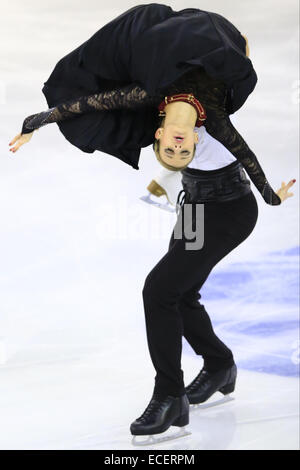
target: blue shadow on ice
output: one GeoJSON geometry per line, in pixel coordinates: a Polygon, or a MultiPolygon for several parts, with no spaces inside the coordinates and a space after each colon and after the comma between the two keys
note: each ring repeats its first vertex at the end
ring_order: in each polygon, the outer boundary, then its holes
{"type": "Polygon", "coordinates": [[[217,334],[232,349],[239,367],[251,370],[287,376],[297,376],[299,372],[299,245],[285,250],[271,252],[261,259],[250,262],[233,263],[225,269],[218,271],[217,267],[211,273],[201,290],[201,302],[206,306],[217,334]],[[220,300],[220,308],[215,319],[216,304],[220,300]],[[210,312],[209,304],[213,300],[214,312],[210,312]],[[222,316],[222,308],[225,304],[227,314],[222,316]],[[249,314],[249,307],[254,304],[250,311],[253,315],[249,314]],[[239,347],[243,353],[239,355],[239,347]],[[228,307],[231,312],[228,316],[228,307]]]}

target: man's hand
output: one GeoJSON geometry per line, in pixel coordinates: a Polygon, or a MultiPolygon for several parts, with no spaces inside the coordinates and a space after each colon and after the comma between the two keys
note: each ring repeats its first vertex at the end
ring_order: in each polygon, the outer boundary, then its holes
{"type": "Polygon", "coordinates": [[[283,182],[282,181],[281,188],[275,193],[280,197],[281,201],[283,201],[289,197],[293,196],[295,194],[291,193],[288,193],[288,189],[294,184],[296,180],[294,179],[292,180],[290,180],[290,181],[287,185],[283,182]]]}
{"type": "Polygon", "coordinates": [[[24,134],[19,133],[19,134],[15,136],[9,144],[10,145],[16,144],[15,146],[8,149],[14,153],[19,149],[19,147],[28,142],[29,142],[32,136],[34,131],[33,132],[24,134]]]}

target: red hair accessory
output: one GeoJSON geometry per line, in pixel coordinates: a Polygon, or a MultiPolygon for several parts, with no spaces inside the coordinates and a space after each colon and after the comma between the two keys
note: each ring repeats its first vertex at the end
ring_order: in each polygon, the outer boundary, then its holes
{"type": "Polygon", "coordinates": [[[206,114],[204,109],[200,102],[195,98],[193,94],[187,94],[181,93],[183,94],[178,94],[170,96],[166,96],[164,100],[165,101],[162,101],[158,107],[159,112],[160,110],[159,116],[165,116],[165,114],[164,110],[166,105],[173,102],[180,101],[186,102],[190,104],[196,109],[197,115],[197,120],[195,124],[196,127],[201,127],[206,119],[206,114]]]}

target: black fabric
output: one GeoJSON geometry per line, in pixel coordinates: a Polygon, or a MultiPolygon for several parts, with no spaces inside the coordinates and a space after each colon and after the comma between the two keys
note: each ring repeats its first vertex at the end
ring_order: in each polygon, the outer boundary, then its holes
{"type": "Polygon", "coordinates": [[[146,91],[136,85],[132,84],[127,86],[112,90],[72,99],[60,104],[45,111],[31,115],[24,119],[21,134],[29,133],[47,124],[57,122],[74,119],[82,114],[86,114],[92,112],[109,111],[117,109],[133,109],[144,108],[151,105],[155,107],[157,99],[148,96],[146,91]]]}
{"type": "Polygon", "coordinates": [[[185,74],[164,90],[165,94],[170,95],[185,91],[187,93],[194,93],[204,107],[207,115],[207,118],[204,125],[209,134],[225,146],[243,166],[247,172],[251,180],[261,194],[267,204],[274,205],[281,205],[281,198],[276,194],[269,183],[261,166],[258,160],[243,138],[238,132],[233,125],[228,114],[227,108],[228,98],[228,91],[224,83],[219,80],[213,79],[209,76],[200,68],[199,68],[185,74]]]}
{"type": "Polygon", "coordinates": [[[88,70],[96,75],[107,79],[137,81],[150,95],[155,94],[162,88],[175,81],[180,75],[198,66],[202,66],[210,76],[222,80],[232,91],[231,107],[233,112],[239,109],[256,85],[257,77],[250,59],[246,57],[245,52],[246,42],[237,28],[225,18],[218,14],[194,8],[189,8],[174,12],[171,7],[163,4],[151,3],[131,8],[96,32],[82,47],[79,52],[79,62],[88,70]]]}
{"type": "MultiPolygon", "coordinates": [[[[227,111],[232,113],[239,109],[253,90],[257,81],[257,77],[250,60],[245,54],[245,41],[238,30],[228,21],[220,15],[193,8],[176,11],[164,4],[151,3],[131,8],[104,26],[81,45],[59,60],[42,90],[50,108],[71,99],[111,90],[135,83],[145,89],[150,96],[160,94],[161,89],[174,82],[183,74],[200,66],[211,76],[224,81],[228,90],[227,111]]],[[[68,141],[83,151],[89,153],[99,150],[114,156],[137,169],[141,148],[153,144],[157,115],[151,108],[135,111],[124,109],[80,115],[73,120],[56,123],[68,141]]]]}
{"type": "MultiPolygon", "coordinates": [[[[205,126],[208,132],[228,149],[242,164],[256,187],[262,195],[266,203],[273,205],[281,205],[281,199],[272,189],[256,157],[242,137],[231,123],[226,107],[228,100],[228,91],[226,86],[222,81],[214,79],[208,75],[203,68],[197,68],[186,73],[169,86],[161,90],[161,94],[152,97],[142,88],[135,84],[128,85],[117,89],[80,97],[61,103],[47,111],[29,116],[24,120],[22,133],[32,132],[32,130],[51,122],[56,122],[61,126],[66,119],[74,127],[81,115],[91,116],[96,120],[102,116],[104,112],[110,114],[119,110],[136,112],[140,117],[140,110],[144,113],[152,112],[154,120],[157,113],[157,107],[165,95],[170,95],[184,92],[194,94],[204,107],[207,115],[205,126]]],[[[159,122],[153,120],[152,127],[147,127],[151,141],[159,122]]],[[[82,137],[82,128],[77,124],[77,139],[82,137]]],[[[120,123],[119,136],[124,133],[125,124],[120,123]]],[[[125,136],[124,146],[128,145],[125,140],[130,137],[134,141],[132,132],[130,136],[125,136]]],[[[114,137],[113,130],[110,137],[114,137]]],[[[93,130],[92,126],[87,131],[93,130]]],[[[136,126],[134,130],[139,132],[136,126]]]]}
{"type": "MultiPolygon", "coordinates": [[[[215,371],[225,367],[233,365],[234,361],[232,352],[215,333],[209,316],[204,305],[200,303],[201,295],[199,291],[218,262],[245,240],[252,232],[256,224],[258,216],[258,208],[255,196],[252,191],[241,198],[225,202],[212,202],[204,203],[204,244],[202,248],[197,250],[187,250],[184,243],[193,241],[186,238],[183,230],[183,237],[175,240],[173,231],[170,241],[168,251],[146,277],[143,292],[143,298],[148,346],[153,365],[156,371],[155,382],[155,392],[179,396],[184,392],[184,374],[181,368],[182,336],[186,339],[197,355],[201,355],[204,360],[204,366],[210,371],[215,371]]],[[[195,203],[193,207],[193,225],[196,220],[195,203]]],[[[183,215],[187,206],[185,203],[181,209],[183,215]]]]}
{"type": "MultiPolygon", "coordinates": [[[[94,113],[79,114],[75,119],[63,120],[57,121],[57,125],[64,136],[69,142],[84,152],[88,153],[92,153],[97,150],[115,157],[127,164],[138,170],[138,164],[141,148],[146,147],[153,142],[153,129],[155,129],[157,120],[157,112],[153,112],[153,109],[143,107],[142,109],[116,109],[109,112],[104,110],[94,113]]],[[[72,99],[77,102],[79,95],[82,96],[85,91],[75,92],[70,89],[55,88],[45,85],[43,91],[47,99],[48,106],[54,107],[65,102],[72,99]]]]}
{"type": "Polygon", "coordinates": [[[236,199],[249,193],[251,189],[250,181],[248,180],[240,162],[236,160],[225,167],[214,170],[208,170],[208,176],[206,172],[207,171],[187,168],[182,171],[182,184],[184,189],[187,193],[188,197],[184,202],[221,202],[236,199]]]}

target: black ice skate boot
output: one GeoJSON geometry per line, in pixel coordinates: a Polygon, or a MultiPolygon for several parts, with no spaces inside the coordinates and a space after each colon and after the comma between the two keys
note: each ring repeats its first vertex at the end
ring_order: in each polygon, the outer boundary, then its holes
{"type": "Polygon", "coordinates": [[[214,372],[209,372],[203,367],[199,374],[196,377],[185,389],[190,404],[197,404],[202,403],[209,399],[215,392],[220,391],[224,396],[234,391],[237,374],[237,368],[235,364],[231,366],[214,372]]]}
{"type": "Polygon", "coordinates": [[[135,436],[142,435],[149,435],[158,433],[162,433],[167,430],[171,426],[177,426],[181,427],[187,425],[189,422],[189,401],[186,395],[179,397],[168,396],[164,398],[160,398],[157,394],[153,393],[152,397],[148,405],[143,414],[132,423],[130,427],[131,434],[135,436]]]}

